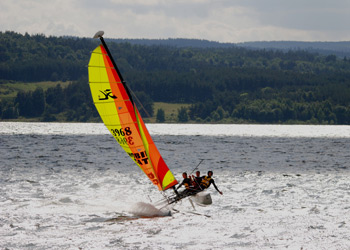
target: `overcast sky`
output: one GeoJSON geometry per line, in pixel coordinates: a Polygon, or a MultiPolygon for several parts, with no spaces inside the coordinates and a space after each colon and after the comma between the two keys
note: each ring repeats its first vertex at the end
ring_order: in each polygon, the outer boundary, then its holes
{"type": "Polygon", "coordinates": [[[68,35],[83,37],[92,37],[97,30],[105,30],[105,37],[114,38],[192,38],[223,42],[266,41],[278,40],[311,41],[350,41],[350,0],[176,0],[172,1],[168,0],[0,0],[0,31],[15,31],[21,33],[53,35],[57,36],[68,35]]]}

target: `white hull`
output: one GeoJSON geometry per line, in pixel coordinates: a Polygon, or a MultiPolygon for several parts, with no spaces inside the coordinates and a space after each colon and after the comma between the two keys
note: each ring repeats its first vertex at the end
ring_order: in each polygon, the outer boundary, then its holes
{"type": "Polygon", "coordinates": [[[212,199],[210,193],[205,192],[201,192],[197,194],[190,198],[191,199],[198,205],[204,206],[209,205],[213,204],[212,203],[212,199]]]}

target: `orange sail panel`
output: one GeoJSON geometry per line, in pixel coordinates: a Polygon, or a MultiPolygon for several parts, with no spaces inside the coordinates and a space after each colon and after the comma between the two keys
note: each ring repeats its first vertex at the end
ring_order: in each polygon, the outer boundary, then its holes
{"type": "Polygon", "coordinates": [[[99,45],[92,53],[89,64],[89,83],[94,103],[104,123],[114,137],[120,145],[156,186],[161,190],[165,190],[177,184],[176,180],[161,156],[152,139],[135,105],[129,96],[125,86],[117,72],[103,45],[99,45]]]}

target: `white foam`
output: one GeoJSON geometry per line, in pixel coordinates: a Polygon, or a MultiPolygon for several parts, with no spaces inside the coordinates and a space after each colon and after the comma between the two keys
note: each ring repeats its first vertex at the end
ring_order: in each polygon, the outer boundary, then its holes
{"type": "Polygon", "coordinates": [[[169,216],[171,212],[167,211],[161,210],[157,208],[151,204],[143,202],[139,202],[134,204],[133,205],[129,212],[134,215],[140,217],[156,217],[169,216]]]}

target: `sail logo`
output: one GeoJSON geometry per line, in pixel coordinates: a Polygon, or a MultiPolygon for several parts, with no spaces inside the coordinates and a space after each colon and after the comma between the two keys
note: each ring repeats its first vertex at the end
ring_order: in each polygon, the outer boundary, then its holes
{"type": "Polygon", "coordinates": [[[155,179],[155,177],[153,173],[151,173],[147,174],[147,175],[155,185],[159,185],[157,184],[159,183],[157,179],[155,179]]]}
{"type": "Polygon", "coordinates": [[[146,153],[146,151],[142,151],[138,153],[128,153],[131,158],[133,158],[136,163],[142,166],[142,165],[146,164],[146,166],[149,162],[149,159],[146,153]]]}
{"type": "Polygon", "coordinates": [[[134,153],[134,158],[137,163],[141,165],[146,164],[148,164],[148,159],[147,155],[145,151],[143,151],[139,153],[134,153]]]}
{"type": "Polygon", "coordinates": [[[105,96],[101,97],[100,96],[99,94],[98,98],[99,96],[99,100],[108,100],[110,98],[114,99],[118,98],[114,95],[113,94],[111,90],[112,89],[107,89],[103,91],[100,90],[100,92],[105,96]]]}
{"type": "MultiPolygon", "coordinates": [[[[141,166],[149,164],[149,159],[146,153],[146,151],[141,151],[141,149],[136,149],[140,152],[138,153],[128,153],[131,158],[133,158],[136,163],[141,167],[141,166]]],[[[147,173],[145,169],[142,170],[144,170],[146,174],[153,183],[153,184],[158,185],[159,183],[159,182],[153,173],[147,173]]]]}

